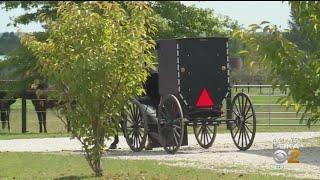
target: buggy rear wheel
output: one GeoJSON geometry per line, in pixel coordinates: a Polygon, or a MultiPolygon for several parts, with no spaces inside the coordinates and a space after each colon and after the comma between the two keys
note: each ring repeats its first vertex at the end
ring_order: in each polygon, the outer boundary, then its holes
{"type": "Polygon", "coordinates": [[[180,147],[182,143],[184,133],[184,129],[183,114],[182,109],[178,100],[174,95],[169,94],[169,95],[164,96],[161,100],[158,111],[158,129],[160,140],[161,143],[167,153],[172,154],[176,153],[180,147]]]}
{"type": "Polygon", "coordinates": [[[127,143],[132,151],[137,152],[141,151],[145,146],[146,141],[147,137],[147,127],[143,113],[138,101],[137,100],[133,100],[129,105],[127,111],[122,118],[123,118],[123,123],[124,135],[126,139],[127,143]]]}
{"type": "Polygon", "coordinates": [[[234,143],[237,147],[239,149],[244,151],[245,150],[249,149],[253,143],[255,137],[256,129],[256,117],[254,109],[252,103],[250,99],[246,94],[242,93],[238,93],[234,98],[232,102],[232,111],[234,122],[231,126],[230,129],[232,138],[234,143]]]}
{"type": "Polygon", "coordinates": [[[196,139],[199,145],[204,148],[207,149],[211,147],[216,137],[217,129],[217,125],[213,125],[205,119],[200,121],[201,124],[198,124],[198,122],[194,123],[193,128],[196,139]]]}

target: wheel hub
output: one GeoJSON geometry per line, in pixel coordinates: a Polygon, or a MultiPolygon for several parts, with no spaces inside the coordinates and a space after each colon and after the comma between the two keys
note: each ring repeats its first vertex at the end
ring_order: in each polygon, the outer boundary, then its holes
{"type": "Polygon", "coordinates": [[[244,124],[245,120],[245,118],[241,115],[236,118],[236,123],[238,127],[239,127],[244,124]]]}

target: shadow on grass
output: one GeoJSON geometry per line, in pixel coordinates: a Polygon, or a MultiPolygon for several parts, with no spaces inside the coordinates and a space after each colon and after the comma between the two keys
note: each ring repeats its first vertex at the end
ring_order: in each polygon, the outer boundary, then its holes
{"type": "Polygon", "coordinates": [[[90,178],[93,178],[93,176],[76,176],[70,175],[72,176],[66,176],[53,179],[56,180],[78,180],[90,178]]]}

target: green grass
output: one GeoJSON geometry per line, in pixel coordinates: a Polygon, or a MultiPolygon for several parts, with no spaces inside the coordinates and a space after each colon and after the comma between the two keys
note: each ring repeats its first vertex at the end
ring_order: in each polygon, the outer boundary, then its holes
{"type": "Polygon", "coordinates": [[[71,136],[67,133],[24,133],[26,134],[18,133],[0,133],[0,140],[20,139],[40,138],[46,138],[63,137],[68,137],[71,136]]]}
{"type": "MultiPolygon", "coordinates": [[[[83,157],[78,155],[63,154],[63,155],[36,153],[0,153],[1,170],[0,171],[0,179],[61,179],[59,180],[68,179],[99,179],[93,177],[92,173],[83,157]]],[[[100,179],[175,179],[179,180],[192,179],[256,179],[264,180],[285,179],[285,177],[253,174],[224,173],[207,170],[203,170],[188,168],[184,168],[162,165],[160,162],[147,160],[125,160],[103,159],[104,177],[100,179]]]]}

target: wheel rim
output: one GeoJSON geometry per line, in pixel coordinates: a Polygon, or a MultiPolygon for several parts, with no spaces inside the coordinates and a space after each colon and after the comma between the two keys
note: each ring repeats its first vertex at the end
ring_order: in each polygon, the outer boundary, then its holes
{"type": "Polygon", "coordinates": [[[158,123],[159,133],[162,144],[164,148],[168,153],[173,154],[178,150],[181,145],[183,138],[184,129],[183,128],[183,120],[182,111],[180,105],[178,101],[174,96],[170,95],[165,97],[161,103],[160,102],[158,113],[159,113],[158,118],[158,123]]]}
{"type": "Polygon", "coordinates": [[[230,129],[232,137],[233,140],[235,145],[241,150],[246,150],[250,148],[253,142],[255,136],[256,128],[256,117],[253,106],[251,102],[251,101],[247,95],[243,93],[238,93],[234,98],[232,104],[232,111],[235,122],[231,128],[230,129]]]}
{"type": "Polygon", "coordinates": [[[206,148],[206,149],[211,147],[215,139],[217,131],[217,129],[216,125],[213,125],[206,121],[207,120],[203,120],[202,119],[201,124],[195,123],[193,127],[194,132],[196,139],[198,143],[201,147],[206,148]]]}
{"type": "Polygon", "coordinates": [[[144,122],[143,114],[137,103],[133,102],[128,106],[128,110],[125,116],[124,120],[125,134],[126,140],[129,146],[132,150],[137,152],[142,150],[144,148],[146,140],[147,132],[145,128],[144,127],[145,123],[144,122]]]}

